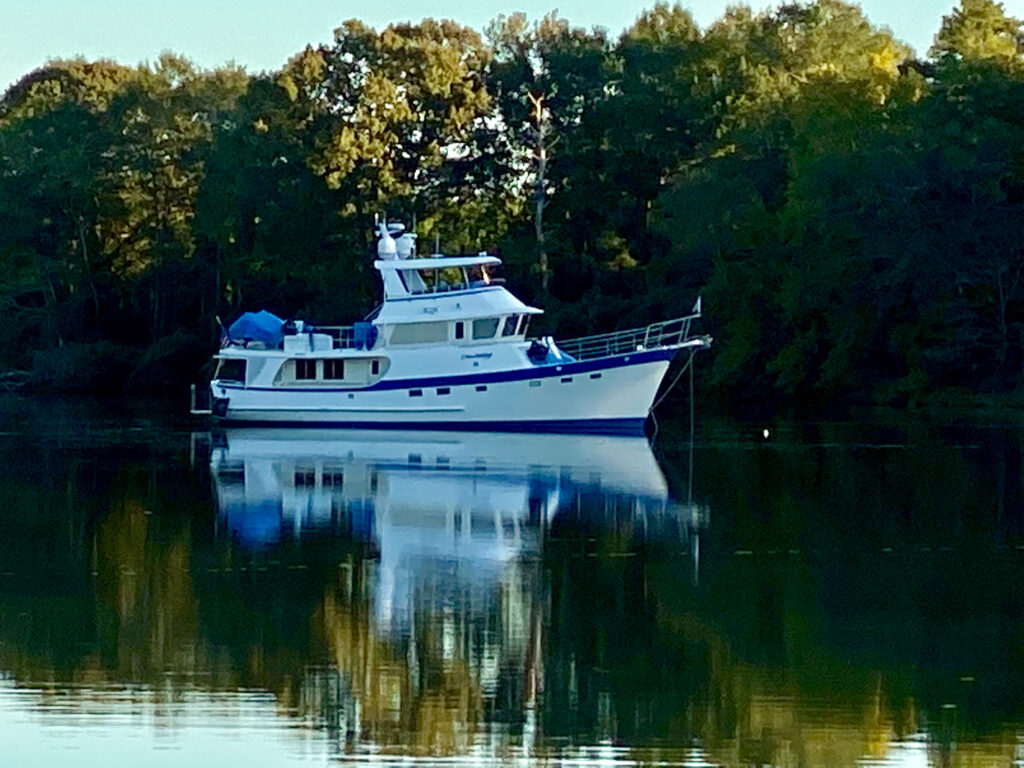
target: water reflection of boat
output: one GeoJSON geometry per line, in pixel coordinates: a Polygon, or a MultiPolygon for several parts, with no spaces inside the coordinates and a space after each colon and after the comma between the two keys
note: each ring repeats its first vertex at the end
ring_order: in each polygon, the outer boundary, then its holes
{"type": "Polygon", "coordinates": [[[267,543],[312,530],[334,529],[357,535],[377,533],[410,522],[423,531],[438,528],[454,533],[446,548],[470,547],[477,537],[507,544],[519,534],[523,525],[550,522],[565,495],[592,492],[631,497],[644,508],[663,509],[668,503],[668,486],[645,439],[623,437],[470,433],[325,430],[240,429],[216,433],[211,462],[221,516],[229,529],[247,544],[267,543]]]}
{"type": "Polygon", "coordinates": [[[645,438],[601,436],[332,430],[284,429],[234,429],[215,434],[211,462],[221,523],[243,546],[264,546],[317,533],[349,536],[377,547],[380,554],[379,610],[384,618],[407,618],[412,605],[413,582],[445,570],[448,588],[500,583],[502,572],[512,560],[537,554],[540,533],[563,510],[579,511],[581,497],[597,497],[632,514],[661,513],[670,508],[667,483],[645,438]]]}

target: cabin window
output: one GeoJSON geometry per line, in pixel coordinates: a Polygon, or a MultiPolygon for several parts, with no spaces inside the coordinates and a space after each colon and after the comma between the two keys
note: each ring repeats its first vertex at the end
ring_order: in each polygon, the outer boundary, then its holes
{"type": "Polygon", "coordinates": [[[345,371],[344,360],[336,359],[326,359],[323,361],[324,371],[324,378],[337,380],[345,378],[345,371]]]}
{"type": "Polygon", "coordinates": [[[394,325],[390,342],[397,345],[444,342],[448,340],[449,326],[448,322],[425,322],[421,323],[410,323],[394,325]]]}
{"type": "Polygon", "coordinates": [[[380,361],[376,359],[371,361],[371,375],[378,375],[380,371],[380,361]]]}
{"type": "Polygon", "coordinates": [[[463,339],[465,334],[464,323],[461,321],[457,321],[455,324],[455,339],[463,339]]]}
{"type": "Polygon", "coordinates": [[[519,326],[517,330],[517,335],[525,336],[529,325],[530,317],[529,315],[520,315],[519,318],[519,326]]]}
{"type": "Polygon", "coordinates": [[[474,340],[493,338],[498,326],[499,318],[483,318],[473,321],[473,331],[472,335],[474,340]]]}
{"type": "Polygon", "coordinates": [[[317,376],[317,360],[295,360],[296,370],[296,379],[303,380],[314,380],[317,376]]]}
{"type": "Polygon", "coordinates": [[[246,375],[246,361],[239,359],[225,359],[223,358],[218,361],[218,366],[214,378],[215,380],[245,383],[246,375]]]}
{"type": "Polygon", "coordinates": [[[515,335],[518,322],[519,316],[515,315],[508,315],[505,319],[502,329],[501,336],[506,337],[515,335]]]}

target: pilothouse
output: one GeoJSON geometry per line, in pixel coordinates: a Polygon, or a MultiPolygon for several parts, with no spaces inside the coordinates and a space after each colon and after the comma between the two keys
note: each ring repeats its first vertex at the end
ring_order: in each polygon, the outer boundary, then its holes
{"type": "Polygon", "coordinates": [[[387,222],[379,224],[376,267],[383,284],[383,304],[364,321],[348,326],[314,326],[285,322],[267,312],[246,313],[227,330],[210,387],[212,416],[229,423],[524,430],[561,430],[640,433],[671,359],[682,349],[693,353],[710,345],[710,338],[691,332],[700,315],[699,301],[692,314],[640,328],[563,341],[529,337],[530,319],[543,311],[522,303],[494,276],[501,259],[483,252],[475,256],[417,255],[417,235],[387,222]]]}

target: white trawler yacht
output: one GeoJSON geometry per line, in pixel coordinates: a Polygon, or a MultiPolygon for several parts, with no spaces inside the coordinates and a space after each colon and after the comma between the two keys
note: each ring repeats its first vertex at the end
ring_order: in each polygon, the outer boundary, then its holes
{"type": "Polygon", "coordinates": [[[710,337],[691,334],[693,323],[700,316],[699,301],[692,315],[630,330],[564,341],[527,338],[530,317],[543,311],[523,304],[491,276],[500,259],[489,255],[417,258],[414,233],[403,234],[401,225],[383,223],[379,228],[378,257],[374,264],[383,281],[384,301],[368,321],[345,327],[290,327],[270,314],[248,315],[232,325],[216,358],[218,365],[210,386],[212,416],[224,422],[376,427],[589,431],[640,433],[669,364],[680,350],[696,351],[710,346],[710,337]]]}

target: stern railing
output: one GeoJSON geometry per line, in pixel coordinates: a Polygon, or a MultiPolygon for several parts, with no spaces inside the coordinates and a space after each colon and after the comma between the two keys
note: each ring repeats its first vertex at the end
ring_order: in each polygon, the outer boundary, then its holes
{"type": "Polygon", "coordinates": [[[687,316],[651,324],[645,327],[565,340],[556,340],[558,349],[578,360],[585,360],[660,348],[679,347],[691,343],[705,348],[710,342],[707,337],[691,334],[693,323],[701,317],[700,312],[687,316]]]}

